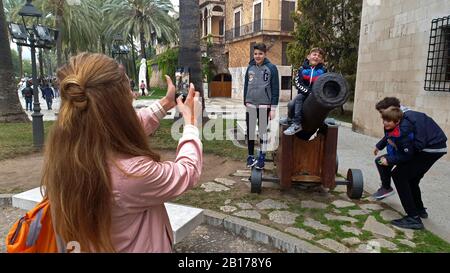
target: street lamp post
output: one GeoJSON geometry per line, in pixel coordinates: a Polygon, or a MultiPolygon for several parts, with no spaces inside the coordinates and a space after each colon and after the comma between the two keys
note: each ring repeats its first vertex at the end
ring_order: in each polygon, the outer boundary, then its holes
{"type": "MultiPolygon", "coordinates": [[[[117,54],[119,57],[119,61],[122,65],[123,63],[121,56],[122,55],[127,55],[130,51],[129,47],[126,44],[125,46],[124,40],[121,34],[116,34],[113,39],[112,52],[112,58],[116,59],[115,58],[117,54]]],[[[128,65],[127,61],[125,66],[127,71],[128,74],[128,65]]]]}
{"type": "Polygon", "coordinates": [[[37,75],[36,56],[36,48],[51,48],[54,44],[58,35],[58,31],[41,25],[39,25],[39,18],[42,17],[42,13],[33,6],[31,0],[27,0],[27,2],[21,9],[19,13],[23,21],[23,25],[15,23],[9,23],[9,30],[14,42],[19,45],[22,46],[30,47],[31,51],[32,73],[34,104],[32,117],[33,137],[33,143],[35,148],[39,149],[43,148],[44,138],[43,113],[42,115],[39,99],[39,95],[37,75]],[[30,17],[35,19],[37,22],[30,27],[26,27],[26,17],[30,17]]]}

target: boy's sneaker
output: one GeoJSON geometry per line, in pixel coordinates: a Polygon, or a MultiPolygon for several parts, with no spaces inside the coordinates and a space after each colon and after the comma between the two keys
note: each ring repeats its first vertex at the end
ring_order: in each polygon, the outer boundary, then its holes
{"type": "Polygon", "coordinates": [[[386,189],[383,187],[381,187],[381,188],[377,190],[377,192],[372,195],[372,197],[378,200],[381,200],[394,194],[395,194],[394,190],[392,188],[388,189],[386,189]]]}
{"type": "Polygon", "coordinates": [[[428,214],[426,210],[426,208],[423,208],[425,209],[419,211],[419,214],[420,218],[425,219],[429,218],[428,217],[428,214]]]}
{"type": "Polygon", "coordinates": [[[412,229],[417,230],[424,229],[424,226],[419,216],[413,217],[407,216],[403,217],[403,218],[391,221],[391,224],[398,227],[406,229],[412,229]]]}
{"type": "Polygon", "coordinates": [[[253,157],[255,156],[249,155],[247,159],[247,168],[251,168],[257,164],[257,160],[253,157]]]}
{"type": "Polygon", "coordinates": [[[293,123],[289,128],[284,131],[284,134],[289,136],[294,135],[302,130],[302,126],[299,124],[293,123]]]}
{"type": "Polygon", "coordinates": [[[285,126],[290,126],[292,123],[292,119],[288,117],[280,119],[279,124],[285,126]]]}
{"type": "Polygon", "coordinates": [[[260,154],[257,161],[255,169],[260,169],[260,170],[264,169],[265,163],[265,154],[261,153],[260,154]]]}

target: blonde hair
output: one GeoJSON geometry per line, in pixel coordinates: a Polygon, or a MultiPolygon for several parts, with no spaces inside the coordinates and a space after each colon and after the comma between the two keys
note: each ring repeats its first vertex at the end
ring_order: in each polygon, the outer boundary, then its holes
{"type": "Polygon", "coordinates": [[[398,122],[403,118],[403,113],[401,109],[399,107],[391,106],[384,110],[383,109],[381,115],[383,120],[387,121],[398,122]]]}
{"type": "Polygon", "coordinates": [[[161,158],[150,149],[147,138],[132,105],[132,95],[126,74],[116,61],[102,54],[82,53],[70,59],[69,63],[58,70],[57,74],[61,95],[61,105],[58,117],[46,142],[43,173],[41,181],[51,205],[55,229],[58,234],[65,242],[76,241],[80,243],[82,251],[91,252],[115,252],[111,237],[111,212],[113,200],[111,180],[109,167],[114,155],[121,154],[136,156],[146,156],[158,162],[161,158]]]}

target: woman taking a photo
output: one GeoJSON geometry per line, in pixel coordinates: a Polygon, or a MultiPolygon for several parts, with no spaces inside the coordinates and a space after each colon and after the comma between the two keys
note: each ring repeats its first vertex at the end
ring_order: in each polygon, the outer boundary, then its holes
{"type": "Polygon", "coordinates": [[[55,231],[64,244],[73,241],[80,243],[82,252],[171,252],[173,243],[171,227],[164,203],[180,195],[198,183],[202,167],[202,144],[199,138],[199,132],[195,122],[197,117],[194,108],[198,102],[199,93],[195,92],[192,84],[185,103],[175,99],[175,88],[170,78],[166,76],[168,87],[166,96],[149,107],[136,112],[132,105],[133,97],[128,78],[123,68],[114,60],[102,54],[83,53],[70,59],[69,63],[60,69],[57,74],[61,96],[61,105],[58,118],[46,143],[43,174],[41,183],[49,199],[55,231]],[[183,135],[179,142],[175,162],[161,162],[159,155],[150,148],[147,138],[158,128],[160,120],[177,104],[185,122],[183,135]]]}

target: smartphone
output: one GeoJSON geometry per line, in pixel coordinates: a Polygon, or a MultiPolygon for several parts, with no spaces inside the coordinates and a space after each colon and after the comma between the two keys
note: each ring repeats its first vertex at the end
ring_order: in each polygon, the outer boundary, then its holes
{"type": "Polygon", "coordinates": [[[182,96],[182,100],[184,104],[187,97],[189,89],[190,81],[190,77],[189,68],[185,67],[180,67],[178,68],[177,68],[175,73],[176,83],[176,99],[178,99],[178,97],[182,96]]]}

